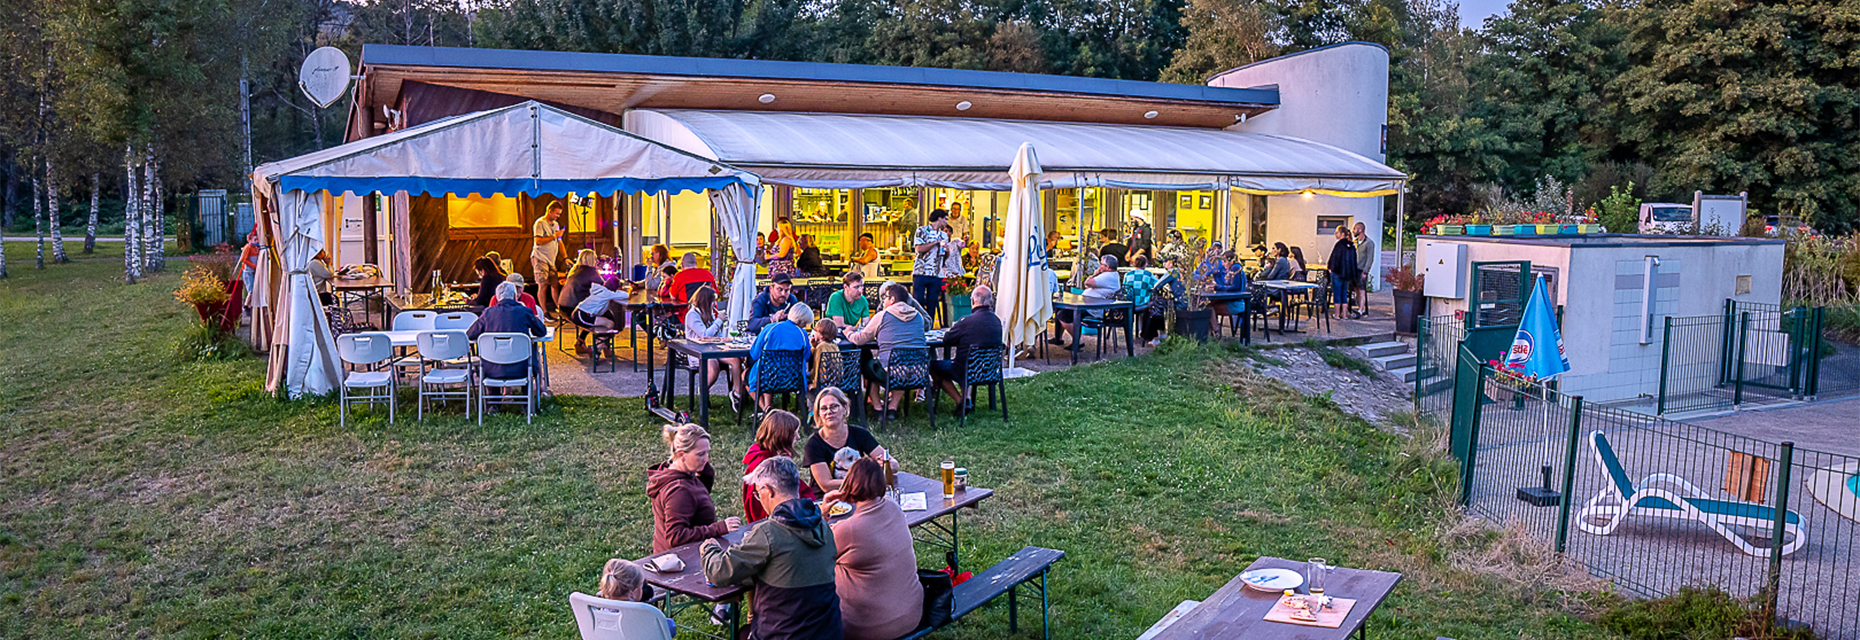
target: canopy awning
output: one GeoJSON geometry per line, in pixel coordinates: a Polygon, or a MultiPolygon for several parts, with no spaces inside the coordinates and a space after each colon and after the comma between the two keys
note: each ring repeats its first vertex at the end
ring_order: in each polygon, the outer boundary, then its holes
{"type": "Polygon", "coordinates": [[[447,118],[257,167],[252,177],[256,189],[275,200],[288,191],[345,193],[404,192],[415,195],[565,195],[569,193],[660,192],[702,191],[739,183],[754,187],[760,181],[752,174],[535,101],[447,118]]]}
{"type": "Polygon", "coordinates": [[[1007,164],[1023,142],[1039,148],[1046,188],[1097,186],[1177,190],[1234,189],[1259,194],[1315,193],[1359,197],[1393,195],[1406,178],[1402,172],[1353,152],[1317,142],[1285,136],[1212,129],[1105,124],[1016,121],[940,117],[689,110],[633,110],[625,118],[629,130],[706,157],[753,171],[767,182],[810,188],[859,188],[913,186],[1006,190],[1012,187],[1007,164]]]}

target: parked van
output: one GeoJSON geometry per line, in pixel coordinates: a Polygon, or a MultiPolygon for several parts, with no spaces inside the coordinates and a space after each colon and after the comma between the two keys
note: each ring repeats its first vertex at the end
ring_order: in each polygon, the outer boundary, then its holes
{"type": "Polygon", "coordinates": [[[1639,233],[1671,235],[1691,233],[1695,226],[1693,206],[1687,204],[1667,203],[1643,203],[1640,208],[1638,228],[1639,233]]]}

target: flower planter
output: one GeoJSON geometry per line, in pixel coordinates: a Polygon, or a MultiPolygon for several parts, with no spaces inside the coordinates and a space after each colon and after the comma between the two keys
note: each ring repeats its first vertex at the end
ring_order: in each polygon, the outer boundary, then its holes
{"type": "Polygon", "coordinates": [[[1579,233],[1587,234],[1602,233],[1601,225],[1597,224],[1581,224],[1577,226],[1579,233]]]}
{"type": "Polygon", "coordinates": [[[1479,236],[1487,236],[1491,235],[1492,229],[1492,225],[1482,224],[1470,224],[1465,226],[1466,235],[1479,236]]]}
{"type": "Polygon", "coordinates": [[[1397,333],[1410,334],[1416,333],[1419,317],[1425,315],[1427,300],[1422,291],[1412,291],[1397,289],[1393,292],[1393,298],[1395,321],[1395,329],[1397,333]]]}
{"type": "Polygon", "coordinates": [[[1436,231],[1438,235],[1462,235],[1465,229],[1460,225],[1443,225],[1437,225],[1436,231]]]}
{"type": "Polygon", "coordinates": [[[236,326],[243,312],[243,281],[235,279],[221,285],[228,295],[226,302],[214,304],[203,304],[197,303],[193,305],[203,324],[214,328],[223,333],[232,332],[236,326]]]}
{"type": "Polygon", "coordinates": [[[1212,309],[1203,309],[1198,311],[1177,311],[1175,320],[1174,335],[1192,338],[1198,341],[1206,342],[1210,334],[1212,309]]]}
{"type": "Polygon", "coordinates": [[[1492,230],[1492,235],[1497,236],[1509,236],[1514,235],[1514,225],[1493,225],[1492,230]]]}
{"type": "Polygon", "coordinates": [[[947,296],[950,307],[949,321],[951,325],[972,313],[972,303],[971,294],[951,294],[947,296]]]}
{"type": "Polygon", "coordinates": [[[1561,231],[1561,226],[1557,224],[1540,224],[1535,225],[1537,235],[1556,235],[1561,231]]]}
{"type": "Polygon", "coordinates": [[[1537,235],[1536,231],[1537,229],[1536,225],[1521,224],[1513,226],[1511,235],[1518,236],[1532,236],[1537,235]]]}
{"type": "Polygon", "coordinates": [[[1579,225],[1575,224],[1560,224],[1558,233],[1562,235],[1575,235],[1579,233],[1579,225]]]}

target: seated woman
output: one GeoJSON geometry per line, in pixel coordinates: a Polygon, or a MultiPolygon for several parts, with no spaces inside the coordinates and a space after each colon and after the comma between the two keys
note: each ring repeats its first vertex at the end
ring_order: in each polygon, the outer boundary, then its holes
{"type": "Polygon", "coordinates": [[[899,349],[926,349],[925,324],[928,315],[916,303],[908,288],[901,285],[892,285],[881,288],[881,299],[886,301],[886,307],[848,335],[848,340],[856,344],[870,344],[876,342],[878,346],[874,357],[866,363],[865,376],[868,381],[868,391],[873,411],[896,412],[904,391],[882,392],[881,386],[889,383],[889,373],[886,368],[892,361],[893,353],[899,349]]]}
{"type": "MultiPolygon", "coordinates": [[[[636,563],[623,559],[610,559],[605,563],[596,596],[604,599],[625,602],[649,602],[655,597],[651,585],[645,583],[643,569],[636,563]]],[[[671,635],[676,634],[676,623],[668,618],[666,622],[671,635]]]]}
{"type": "Polygon", "coordinates": [[[866,429],[846,423],[851,412],[850,401],[844,392],[834,387],[828,387],[819,393],[815,401],[815,414],[819,430],[807,439],[803,452],[802,467],[811,472],[815,487],[823,492],[840,489],[844,474],[833,467],[834,456],[840,449],[849,447],[875,461],[886,462],[895,470],[899,465],[866,429]]]}
{"type": "MultiPolygon", "coordinates": [[[[690,307],[685,313],[684,324],[685,336],[693,338],[721,338],[727,335],[728,317],[719,311],[715,291],[709,284],[699,288],[692,297],[690,307]]],[[[737,408],[740,398],[748,393],[744,381],[745,369],[741,358],[722,358],[709,360],[705,388],[711,387],[726,368],[730,373],[729,391],[733,410],[737,408]]]]}
{"type": "Polygon", "coordinates": [[[504,276],[495,262],[488,258],[480,257],[474,261],[474,269],[480,282],[477,292],[471,304],[477,307],[489,307],[494,303],[493,298],[497,285],[504,283],[504,276]]]}
{"type": "Polygon", "coordinates": [[[1301,247],[1295,246],[1289,248],[1289,254],[1293,264],[1293,271],[1289,279],[1300,281],[1306,280],[1308,273],[1308,267],[1301,247]]]}
{"type": "MultiPolygon", "coordinates": [[[[770,412],[764,416],[755,434],[755,440],[743,457],[744,468],[753,470],[765,460],[778,456],[796,458],[795,447],[801,425],[800,419],[790,412],[778,409],[770,412]]],[[[753,523],[767,517],[759,501],[755,499],[753,486],[745,482],[742,496],[746,523],[753,523]]],[[[812,500],[819,495],[810,484],[802,483],[801,497],[812,500]]]]}
{"type": "Polygon", "coordinates": [[[886,474],[880,464],[866,457],[853,462],[839,491],[826,496],[853,504],[854,510],[848,517],[830,524],[837,552],[835,576],[845,640],[888,640],[906,635],[915,629],[922,618],[923,590],[919,580],[912,536],[900,506],[886,498],[886,474]]]}
{"type": "Polygon", "coordinates": [[[719,522],[711,495],[715,475],[709,461],[711,443],[709,435],[700,425],[665,425],[662,436],[670,451],[668,460],[652,465],[648,470],[647,492],[653,516],[654,526],[652,545],[653,553],[660,553],[679,546],[723,535],[741,527],[741,518],[729,517],[719,522]]]}
{"type": "Polygon", "coordinates": [[[1258,280],[1280,280],[1291,279],[1295,271],[1295,266],[1290,259],[1290,252],[1287,246],[1280,242],[1275,244],[1270,260],[1270,266],[1264,269],[1258,276],[1258,280]]]}

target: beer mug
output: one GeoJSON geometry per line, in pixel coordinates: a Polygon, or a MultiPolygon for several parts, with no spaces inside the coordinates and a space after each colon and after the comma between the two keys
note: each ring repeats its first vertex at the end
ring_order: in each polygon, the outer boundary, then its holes
{"type": "Polygon", "coordinates": [[[941,463],[941,478],[943,486],[944,499],[953,499],[955,495],[955,466],[953,460],[946,460],[941,463]]]}

